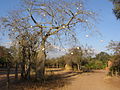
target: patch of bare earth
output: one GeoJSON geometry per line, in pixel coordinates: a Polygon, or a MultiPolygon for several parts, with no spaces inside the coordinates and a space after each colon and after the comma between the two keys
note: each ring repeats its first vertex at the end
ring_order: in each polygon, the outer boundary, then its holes
{"type": "MultiPolygon", "coordinates": [[[[57,89],[65,86],[66,85],[70,84],[70,82],[71,82],[73,78],[72,77],[81,73],[79,72],[66,71],[62,69],[47,69],[46,73],[46,77],[45,78],[42,82],[38,81],[36,81],[33,79],[29,80],[31,81],[24,80],[20,80],[16,82],[16,81],[9,83],[9,88],[8,88],[6,83],[7,82],[4,82],[4,86],[1,86],[0,90],[57,90],[57,89]]],[[[5,78],[3,74],[0,76],[4,78],[0,80],[4,80],[6,81],[6,76],[5,78]]],[[[13,79],[10,81],[13,81],[14,77],[13,79]]],[[[1,83],[0,83],[1,85],[3,84],[1,83]]]]}
{"type": "MultiPolygon", "coordinates": [[[[97,70],[93,72],[82,73],[80,72],[66,71],[62,69],[47,69],[46,73],[46,77],[44,81],[42,82],[37,82],[33,80],[29,81],[20,80],[20,81],[16,83],[16,82],[10,84],[10,85],[9,89],[5,86],[6,87],[0,87],[0,90],[116,90],[120,90],[120,78],[118,77],[110,77],[106,76],[106,72],[103,70],[97,70]]],[[[2,78],[1,80],[3,80],[2,78]]]]}
{"type": "Polygon", "coordinates": [[[62,90],[120,90],[120,78],[118,78],[106,76],[106,72],[103,70],[100,70],[96,71],[89,73],[85,73],[81,75],[76,76],[76,79],[73,80],[71,84],[72,85],[67,85],[63,88],[59,89],[62,90]]]}

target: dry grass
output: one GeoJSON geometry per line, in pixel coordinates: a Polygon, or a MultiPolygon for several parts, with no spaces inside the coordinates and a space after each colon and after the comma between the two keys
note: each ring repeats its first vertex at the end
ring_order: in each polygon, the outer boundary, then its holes
{"type": "Polygon", "coordinates": [[[67,79],[62,79],[62,78],[55,75],[56,76],[49,76],[43,81],[42,82],[38,81],[31,80],[31,81],[22,80],[16,83],[15,82],[11,84],[10,85],[9,90],[51,90],[55,89],[56,90],[58,88],[62,87],[67,84],[70,84],[68,82],[70,81],[67,79]]]}
{"type": "Polygon", "coordinates": [[[16,82],[15,81],[10,83],[9,86],[9,89],[8,88],[8,87],[5,86],[1,87],[1,89],[0,90],[52,90],[56,90],[60,88],[64,87],[69,84],[70,84],[72,78],[69,77],[75,76],[81,73],[77,72],[70,72],[70,71],[68,72],[61,69],[50,69],[48,70],[47,70],[46,74],[45,79],[41,81],[37,81],[32,78],[31,79],[30,81],[26,80],[20,80],[16,82]]]}

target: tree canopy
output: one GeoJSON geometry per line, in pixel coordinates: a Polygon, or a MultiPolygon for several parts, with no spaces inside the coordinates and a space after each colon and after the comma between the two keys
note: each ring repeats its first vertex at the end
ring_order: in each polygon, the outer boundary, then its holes
{"type": "Polygon", "coordinates": [[[110,0],[113,4],[114,6],[113,11],[117,19],[120,19],[120,0],[110,0]]]}

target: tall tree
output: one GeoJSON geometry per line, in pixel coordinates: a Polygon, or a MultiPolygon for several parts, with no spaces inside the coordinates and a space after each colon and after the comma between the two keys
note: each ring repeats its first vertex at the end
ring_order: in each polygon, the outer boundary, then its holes
{"type": "Polygon", "coordinates": [[[104,52],[101,52],[96,55],[96,59],[102,61],[103,63],[107,63],[108,59],[109,61],[110,55],[108,53],[104,52]]]}
{"type": "MultiPolygon", "coordinates": [[[[84,27],[86,29],[92,29],[92,25],[93,25],[90,21],[95,19],[95,13],[85,8],[83,2],[80,0],[74,0],[76,1],[70,0],[71,1],[65,0],[67,1],[63,0],[23,0],[22,7],[22,9],[13,11],[8,17],[5,17],[1,19],[3,23],[2,24],[4,28],[9,29],[9,30],[11,34],[9,35],[13,35],[17,37],[22,34],[24,34],[23,32],[27,31],[37,37],[39,37],[40,45],[39,44],[39,49],[37,57],[37,60],[35,60],[36,66],[36,78],[39,79],[43,78],[44,76],[45,68],[46,50],[46,42],[52,41],[51,40],[51,38],[55,38],[57,37],[59,39],[67,37],[70,41],[72,37],[75,38],[75,33],[80,29],[76,29],[77,26],[80,25],[84,27]]],[[[25,40],[24,38],[23,40],[25,40]]]]}
{"type": "Polygon", "coordinates": [[[108,50],[112,50],[114,53],[114,54],[118,54],[119,56],[120,52],[120,41],[111,41],[108,46],[107,45],[108,50]]]}

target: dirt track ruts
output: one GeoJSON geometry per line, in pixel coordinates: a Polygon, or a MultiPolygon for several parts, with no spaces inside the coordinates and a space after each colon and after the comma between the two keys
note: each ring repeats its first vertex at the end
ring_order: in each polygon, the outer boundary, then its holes
{"type": "Polygon", "coordinates": [[[76,76],[74,80],[72,81],[70,85],[63,87],[65,88],[59,89],[62,90],[120,90],[120,80],[119,82],[120,79],[117,80],[117,83],[116,81],[112,81],[113,78],[106,76],[106,72],[103,70],[99,70],[97,71],[96,71],[92,73],[85,73],[81,75],[76,76]]]}

